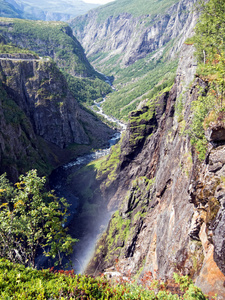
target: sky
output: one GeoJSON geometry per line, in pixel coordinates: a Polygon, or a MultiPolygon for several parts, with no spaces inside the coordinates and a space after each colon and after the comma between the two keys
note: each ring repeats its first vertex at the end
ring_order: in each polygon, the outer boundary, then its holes
{"type": "Polygon", "coordinates": [[[83,0],[84,2],[89,3],[102,4],[106,4],[106,3],[114,1],[115,0],[83,0]]]}

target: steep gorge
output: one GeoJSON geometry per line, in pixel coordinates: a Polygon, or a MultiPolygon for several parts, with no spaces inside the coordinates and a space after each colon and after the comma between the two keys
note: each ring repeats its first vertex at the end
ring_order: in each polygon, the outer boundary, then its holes
{"type": "MultiPolygon", "coordinates": [[[[112,276],[119,268],[122,275],[130,274],[140,279],[145,272],[150,271],[154,277],[169,280],[174,272],[190,275],[203,290],[211,296],[217,293],[220,300],[225,298],[224,232],[224,170],[225,166],[223,128],[213,129],[209,135],[208,152],[204,161],[199,160],[197,151],[190,141],[190,125],[192,118],[192,102],[198,98],[200,87],[204,92],[208,84],[195,75],[196,65],[194,58],[194,46],[185,44],[181,49],[181,54],[175,82],[172,88],[158,96],[155,101],[146,99],[130,116],[127,129],[119,143],[99,169],[97,178],[101,189],[104,205],[108,204],[108,211],[115,211],[106,231],[98,242],[95,254],[87,269],[87,273],[109,272],[112,276]]],[[[94,139],[99,146],[113,132],[93,116],[81,108],[70,93],[64,76],[50,59],[43,59],[36,56],[21,55],[3,56],[0,60],[1,91],[3,96],[0,108],[1,120],[0,147],[1,171],[8,171],[13,180],[28,167],[24,162],[30,156],[32,166],[38,161],[44,164],[49,161],[49,154],[56,165],[59,161],[58,152],[72,143],[89,145],[94,139]],[[14,117],[9,113],[10,109],[14,110],[14,117]],[[24,157],[23,163],[19,161],[20,157],[24,157]]],[[[123,59],[123,64],[128,65],[152,51],[159,49],[156,40],[160,40],[160,47],[166,44],[166,37],[170,39],[174,34],[168,30],[172,27],[178,40],[175,47],[170,49],[171,56],[179,49],[187,35],[191,32],[197,18],[182,13],[186,6],[191,7],[194,1],[182,1],[174,4],[176,17],[172,19],[165,15],[162,25],[159,21],[148,35],[153,36],[153,31],[160,32],[160,37],[156,34],[155,39],[149,38],[147,33],[135,47],[122,48],[126,53],[123,59]],[[183,26],[186,30],[184,35],[179,37],[179,32],[183,26]]],[[[70,70],[71,74],[79,76],[93,76],[92,69],[81,70],[76,64],[70,70]]],[[[57,60],[58,65],[64,68],[64,64],[52,49],[43,50],[57,60]]],[[[109,46],[115,43],[111,40],[110,44],[104,45],[103,49],[113,51],[109,46]]],[[[16,44],[22,46],[29,45],[18,38],[16,44]]],[[[6,38],[11,39],[13,35],[3,30],[6,38]]],[[[94,187],[97,182],[92,178],[94,187]]],[[[91,196],[95,197],[97,189],[91,196]]]]}
{"type": "MultiPolygon", "coordinates": [[[[224,174],[224,143],[223,128],[212,129],[211,138],[208,138],[208,152],[204,161],[200,160],[197,148],[191,144],[191,127],[193,116],[192,103],[197,100],[201,91],[207,91],[208,83],[195,75],[197,63],[194,57],[194,46],[182,44],[190,36],[199,16],[193,11],[196,1],[175,1],[164,10],[151,14],[147,9],[141,13],[142,7],[138,7],[136,16],[130,5],[119,13],[119,1],[107,6],[93,11],[72,21],[74,32],[83,45],[88,55],[96,66],[103,70],[111,70],[119,87],[122,71],[127,69],[135,74],[135,63],[144,58],[145,64],[139,65],[144,67],[152,61],[151,56],[159,58],[166,49],[166,55],[171,58],[180,51],[180,59],[174,86],[153,100],[144,99],[135,111],[130,114],[127,129],[118,145],[114,147],[109,157],[100,166],[97,175],[104,201],[108,204],[108,209],[114,212],[107,229],[98,242],[95,253],[86,270],[88,274],[105,273],[118,276],[118,268],[121,276],[135,276],[140,279],[145,273],[150,271],[154,278],[162,278],[169,281],[174,272],[190,275],[202,290],[212,296],[217,292],[219,300],[225,298],[224,254],[224,174]]],[[[128,89],[129,80],[138,81],[134,76],[121,83],[128,89]]],[[[127,97],[120,92],[121,97],[127,97]]]]}

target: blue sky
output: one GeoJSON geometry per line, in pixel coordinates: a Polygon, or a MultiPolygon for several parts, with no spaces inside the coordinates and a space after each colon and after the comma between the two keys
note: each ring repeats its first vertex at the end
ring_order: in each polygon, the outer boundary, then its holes
{"type": "Polygon", "coordinates": [[[83,0],[84,2],[89,3],[102,4],[106,4],[106,3],[114,1],[115,0],[83,0]]]}

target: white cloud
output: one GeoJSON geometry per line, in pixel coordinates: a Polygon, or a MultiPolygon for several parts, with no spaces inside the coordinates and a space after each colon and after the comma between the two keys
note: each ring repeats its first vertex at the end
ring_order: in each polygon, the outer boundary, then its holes
{"type": "Polygon", "coordinates": [[[105,4],[113,1],[115,0],[83,0],[84,2],[88,3],[101,4],[105,4]]]}

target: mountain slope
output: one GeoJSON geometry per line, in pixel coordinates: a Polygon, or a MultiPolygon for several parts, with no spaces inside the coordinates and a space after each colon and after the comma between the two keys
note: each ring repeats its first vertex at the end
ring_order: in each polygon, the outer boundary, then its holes
{"type": "MultiPolygon", "coordinates": [[[[42,57],[48,56],[56,62],[59,68],[66,72],[67,79],[73,91],[74,96],[77,100],[82,101],[90,102],[100,97],[104,94],[108,93],[112,90],[109,85],[105,83],[105,77],[95,71],[85,56],[84,51],[77,39],[73,36],[71,28],[66,23],[58,22],[48,22],[1,18],[0,19],[0,35],[2,38],[4,43],[11,43],[17,46],[21,49],[28,49],[35,52],[42,57]],[[83,80],[85,78],[88,80],[83,80]]],[[[0,49],[1,52],[4,53],[3,49],[0,49]]]]}
{"type": "Polygon", "coordinates": [[[1,82],[0,85],[0,126],[1,130],[0,135],[0,163],[1,161],[0,173],[6,172],[12,181],[16,181],[20,172],[27,171],[32,168],[37,168],[40,174],[45,174],[49,173],[52,167],[43,146],[43,141],[38,138],[35,134],[30,121],[22,110],[8,94],[1,82]]]}
{"type": "Polygon", "coordinates": [[[87,268],[88,273],[100,271],[113,276],[128,274],[142,280],[147,271],[156,279],[165,278],[169,286],[173,272],[178,272],[192,277],[198,286],[212,298],[217,293],[217,298],[222,300],[225,296],[224,282],[225,278],[224,249],[225,240],[224,191],[225,157],[224,72],[224,46],[225,34],[224,25],[225,5],[223,1],[210,1],[201,7],[202,13],[196,27],[194,36],[183,45],[174,85],[171,89],[157,96],[142,102],[138,109],[130,114],[127,129],[118,145],[111,152],[98,168],[97,178],[109,209],[113,211],[117,209],[113,214],[107,229],[97,244],[95,254],[87,268]]]}
{"type": "Polygon", "coordinates": [[[0,173],[7,171],[9,177],[16,181],[19,174],[23,173],[33,167],[43,174],[49,173],[52,168],[70,160],[77,154],[105,144],[113,131],[104,124],[93,114],[82,108],[78,103],[84,99],[92,101],[110,90],[110,86],[100,79],[103,76],[98,74],[89,63],[80,44],[73,36],[70,27],[64,23],[56,22],[33,21],[25,20],[0,18],[0,80],[4,97],[9,100],[9,104],[5,101],[1,109],[1,114],[5,116],[2,120],[1,151],[1,164],[0,173]],[[73,90],[69,87],[68,82],[72,82],[73,90]],[[71,149],[63,150],[72,144],[71,149]],[[15,120],[14,120],[11,112],[15,113],[15,120]],[[29,163],[25,162],[29,158],[29,163]]]}
{"type": "Polygon", "coordinates": [[[74,37],[70,28],[66,23],[54,22],[35,21],[14,19],[0,18],[0,33],[5,39],[7,43],[11,42],[19,47],[28,49],[36,52],[41,56],[48,56],[55,60],[59,66],[68,72],[73,75],[85,77],[86,76],[94,76],[97,74],[87,60],[83,50],[79,42],[74,37]]]}
{"type": "Polygon", "coordinates": [[[0,0],[0,17],[17,18],[32,18],[32,16],[28,14],[25,14],[20,8],[13,5],[5,0],[0,0]]]}

